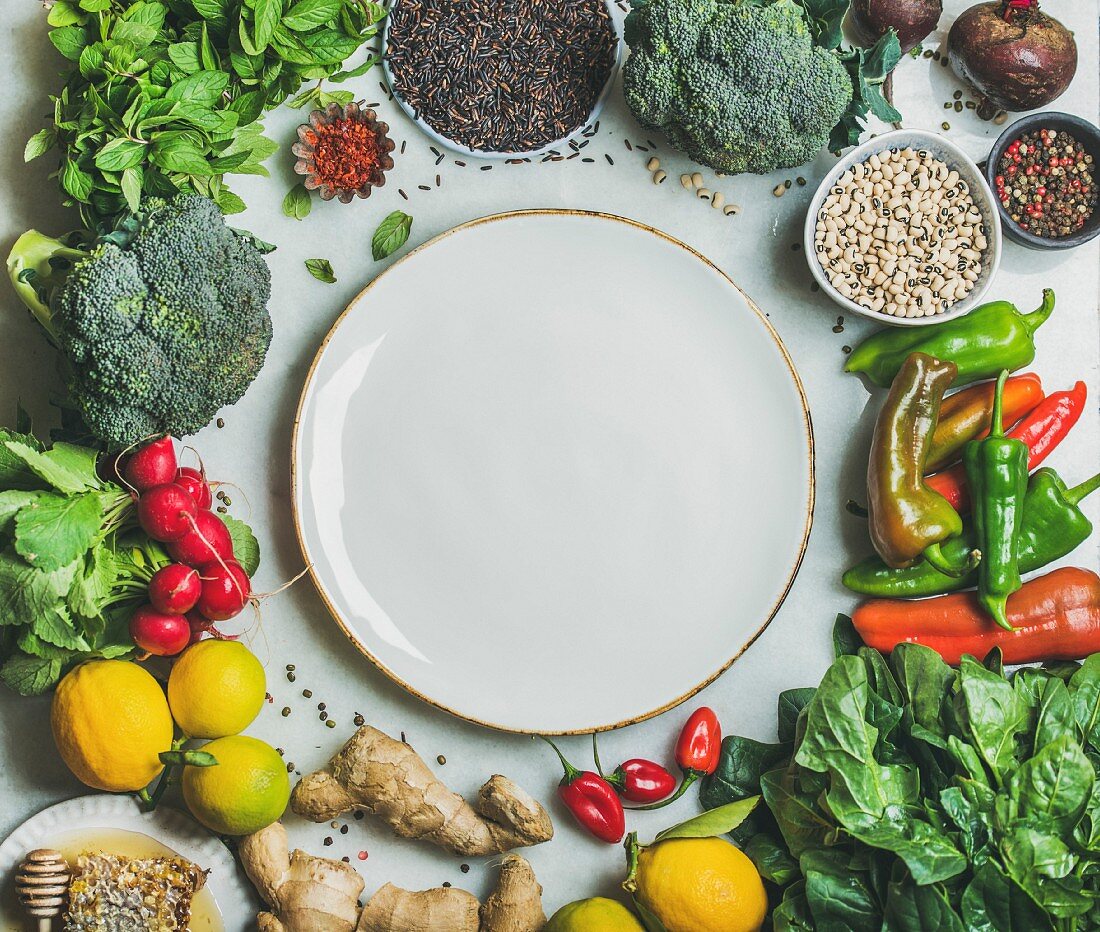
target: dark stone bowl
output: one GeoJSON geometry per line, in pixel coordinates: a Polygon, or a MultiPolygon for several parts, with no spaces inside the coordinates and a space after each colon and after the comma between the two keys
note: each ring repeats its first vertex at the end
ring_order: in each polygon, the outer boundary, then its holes
{"type": "Polygon", "coordinates": [[[995,179],[997,167],[1004,152],[1011,143],[1024,133],[1044,128],[1067,132],[1076,139],[1093,158],[1093,177],[1100,184],[1100,128],[1086,120],[1063,112],[1046,112],[1040,111],[1021,118],[1005,128],[995,142],[983,167],[984,172],[1000,214],[1002,229],[1006,237],[1023,246],[1039,250],[1055,250],[1072,248],[1093,239],[1100,233],[1100,205],[1098,205],[1080,230],[1062,237],[1041,237],[1023,229],[1011,219],[996,195],[995,179]]]}

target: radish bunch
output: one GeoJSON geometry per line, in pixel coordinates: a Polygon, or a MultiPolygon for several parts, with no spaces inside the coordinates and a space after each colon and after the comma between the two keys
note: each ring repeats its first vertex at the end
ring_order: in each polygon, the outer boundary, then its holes
{"type": "Polygon", "coordinates": [[[251,580],[234,556],[232,539],[225,523],[211,511],[212,493],[201,471],[179,466],[170,436],[136,450],[121,467],[121,476],[137,497],[137,519],[148,537],[164,544],[172,562],[158,569],[149,581],[148,602],[137,609],[130,622],[130,636],[140,649],[154,655],[173,656],[210,631],[215,623],[232,618],[241,612],[251,597],[251,580]]]}

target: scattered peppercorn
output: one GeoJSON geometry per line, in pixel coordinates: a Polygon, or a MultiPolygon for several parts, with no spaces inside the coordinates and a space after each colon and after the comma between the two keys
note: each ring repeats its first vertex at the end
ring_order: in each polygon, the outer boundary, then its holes
{"type": "Polygon", "coordinates": [[[305,688],[302,693],[303,697],[308,699],[312,698],[313,694],[311,690],[305,688]]]}
{"type": "Polygon", "coordinates": [[[327,707],[326,703],[322,702],[318,703],[317,708],[320,711],[326,711],[327,707]]]}
{"type": "Polygon", "coordinates": [[[441,754],[436,757],[438,765],[445,765],[447,761],[444,755],[441,754]]]}
{"type": "Polygon", "coordinates": [[[347,834],[349,830],[349,827],[345,824],[341,825],[339,830],[341,834],[347,834]]]}
{"type": "Polygon", "coordinates": [[[362,727],[365,723],[365,719],[363,715],[357,713],[353,718],[353,722],[356,727],[362,727]]]}
{"type": "Polygon", "coordinates": [[[287,675],[287,680],[290,682],[295,682],[296,678],[295,674],[292,672],[288,672],[287,675]]]}
{"type": "Polygon", "coordinates": [[[330,836],[326,836],[323,840],[323,846],[331,846],[333,843],[333,838],[330,836]]]}
{"type": "Polygon", "coordinates": [[[282,717],[289,717],[291,713],[291,707],[283,707],[281,711],[282,717]]]}
{"type": "Polygon", "coordinates": [[[219,417],[216,421],[217,428],[222,429],[225,427],[225,422],[223,418],[219,417]]]}
{"type": "Polygon", "coordinates": [[[460,864],[460,871],[463,873],[469,873],[470,869],[470,865],[466,863],[460,864]]]}
{"type": "Polygon", "coordinates": [[[1022,229],[1042,237],[1058,238],[1081,230],[1096,209],[1098,193],[1092,157],[1074,137],[1065,132],[1043,128],[1022,135],[1008,146],[998,162],[998,172],[994,179],[997,196],[1009,217],[1022,229]]]}

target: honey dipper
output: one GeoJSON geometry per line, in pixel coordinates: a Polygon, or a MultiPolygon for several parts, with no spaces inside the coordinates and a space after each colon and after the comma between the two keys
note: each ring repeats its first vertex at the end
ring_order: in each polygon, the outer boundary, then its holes
{"type": "Polygon", "coordinates": [[[27,915],[38,920],[38,932],[50,932],[53,918],[61,915],[65,902],[70,876],[68,865],[60,852],[50,849],[37,849],[28,853],[21,864],[16,875],[16,890],[20,901],[27,915]]]}

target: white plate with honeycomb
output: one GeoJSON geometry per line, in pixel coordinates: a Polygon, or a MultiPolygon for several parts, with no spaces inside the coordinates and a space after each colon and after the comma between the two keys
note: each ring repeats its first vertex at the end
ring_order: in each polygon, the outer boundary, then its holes
{"type": "MultiPolygon", "coordinates": [[[[41,847],[59,850],[73,866],[81,853],[100,851],[132,859],[174,855],[187,859],[203,870],[209,871],[205,886],[194,896],[190,932],[235,932],[252,927],[259,903],[228,849],[216,838],[183,813],[163,806],[148,814],[130,796],[88,795],[63,802],[37,813],[16,829],[0,846],[0,932],[18,932],[35,927],[25,916],[16,898],[14,877],[27,852],[41,847]]],[[[60,918],[54,922],[55,929],[62,929],[60,918]]]]}

